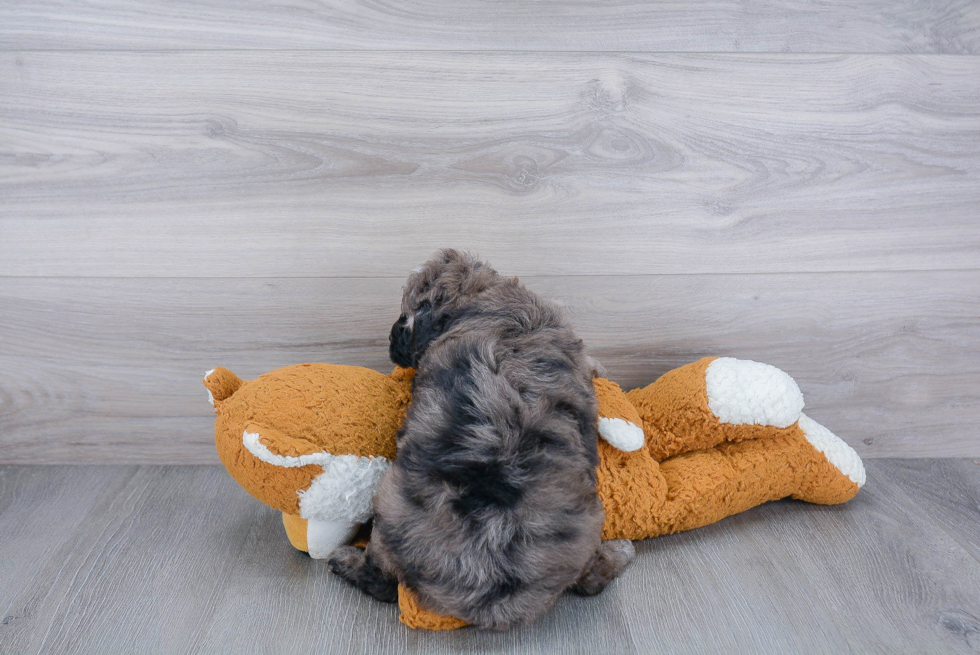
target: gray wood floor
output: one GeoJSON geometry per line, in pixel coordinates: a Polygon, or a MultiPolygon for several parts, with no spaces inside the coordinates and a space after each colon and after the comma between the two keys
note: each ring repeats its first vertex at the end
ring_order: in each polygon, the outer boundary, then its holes
{"type": "Polygon", "coordinates": [[[412,632],[397,622],[396,609],[361,596],[327,572],[324,565],[290,549],[277,514],[246,495],[220,467],[76,466],[4,466],[0,475],[0,653],[438,653],[463,652],[566,653],[964,653],[980,651],[980,461],[948,459],[896,460],[869,460],[867,485],[851,503],[823,508],[792,501],[772,503],[699,530],[638,543],[639,557],[619,581],[597,598],[565,597],[543,621],[502,634],[468,630],[445,633],[412,632]]]}
{"type": "Polygon", "coordinates": [[[239,0],[27,0],[0,3],[0,463],[210,464],[216,461],[200,375],[212,366],[226,365],[245,377],[308,360],[387,368],[385,341],[405,273],[442,245],[472,249],[566,307],[591,350],[625,388],[648,383],[667,369],[708,354],[767,360],[799,380],[810,413],[866,456],[980,456],[975,427],[980,421],[980,3],[970,0],[820,0],[715,0],[711,2],[454,0],[291,0],[287,4],[239,0]]]}

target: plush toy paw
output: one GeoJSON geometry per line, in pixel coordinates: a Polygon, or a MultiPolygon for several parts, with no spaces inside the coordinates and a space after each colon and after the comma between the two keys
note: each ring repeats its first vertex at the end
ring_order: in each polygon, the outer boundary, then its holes
{"type": "Polygon", "coordinates": [[[598,433],[605,441],[620,451],[631,452],[638,450],[644,445],[645,437],[639,414],[616,383],[597,376],[593,381],[598,403],[598,433]]]}
{"type": "Polygon", "coordinates": [[[301,516],[283,513],[283,522],[289,541],[296,549],[307,553],[315,559],[324,559],[333,551],[339,547],[349,543],[362,525],[358,522],[347,520],[306,519],[301,516]]]}
{"type": "Polygon", "coordinates": [[[803,473],[797,490],[792,494],[793,498],[817,504],[837,504],[845,502],[854,496],[866,481],[866,473],[861,459],[853,448],[826,428],[803,414],[797,425],[800,434],[812,450],[808,466],[803,469],[803,473]]]}
{"type": "Polygon", "coordinates": [[[400,612],[399,620],[409,628],[438,631],[458,629],[469,625],[464,621],[455,617],[437,614],[422,607],[413,593],[402,585],[399,585],[397,594],[400,612]]]}
{"type": "Polygon", "coordinates": [[[799,420],[804,404],[803,396],[795,380],[786,373],[772,365],[727,357],[712,359],[704,371],[705,392],[708,408],[719,423],[735,425],[749,424],[785,428],[799,420]]]}
{"type": "Polygon", "coordinates": [[[855,450],[825,427],[805,415],[801,415],[799,426],[808,442],[817,450],[836,468],[845,476],[859,487],[863,486],[866,480],[866,474],[863,462],[855,450]]]}

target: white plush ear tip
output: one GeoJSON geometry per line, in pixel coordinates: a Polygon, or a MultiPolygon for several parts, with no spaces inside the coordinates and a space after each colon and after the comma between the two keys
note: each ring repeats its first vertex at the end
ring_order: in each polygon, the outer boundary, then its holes
{"type": "Polygon", "coordinates": [[[587,356],[586,359],[589,365],[592,370],[593,377],[605,378],[607,376],[607,372],[604,366],[596,359],[590,356],[587,356]]]}
{"type": "Polygon", "coordinates": [[[620,418],[614,418],[600,417],[598,423],[599,434],[612,446],[624,452],[632,452],[641,448],[644,443],[644,433],[642,428],[633,423],[620,418]]]}
{"type": "MultiPolygon", "coordinates": [[[[208,397],[208,401],[211,406],[214,407],[214,398],[212,393],[210,389],[207,389],[208,397]]],[[[214,371],[214,367],[208,371],[204,375],[203,381],[207,382],[207,380],[214,371]]]]}
{"type": "Polygon", "coordinates": [[[709,409],[721,423],[738,425],[751,424],[785,428],[797,422],[804,406],[803,396],[795,380],[785,372],[773,366],[749,360],[722,357],[714,360],[708,365],[705,375],[706,390],[709,409]]]}
{"type": "Polygon", "coordinates": [[[800,416],[799,425],[809,443],[826,457],[828,461],[860,488],[866,482],[866,472],[860,457],[852,447],[834,434],[828,429],[805,415],[800,416]]]}

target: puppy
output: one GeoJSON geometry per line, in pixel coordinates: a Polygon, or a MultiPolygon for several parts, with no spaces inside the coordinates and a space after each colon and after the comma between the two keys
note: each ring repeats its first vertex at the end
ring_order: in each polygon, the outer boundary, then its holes
{"type": "Polygon", "coordinates": [[[537,297],[514,279],[505,279],[489,266],[455,250],[444,250],[409,276],[399,317],[390,334],[390,356],[396,365],[416,368],[412,401],[397,437],[397,458],[381,482],[374,499],[374,529],[366,552],[349,546],[331,553],[330,569],[379,600],[395,601],[399,581],[416,594],[423,607],[487,628],[500,629],[541,616],[567,588],[581,594],[598,594],[631,560],[634,548],[628,540],[599,542],[605,514],[596,493],[597,439],[597,404],[592,383],[592,365],[558,307],[537,297]]]}

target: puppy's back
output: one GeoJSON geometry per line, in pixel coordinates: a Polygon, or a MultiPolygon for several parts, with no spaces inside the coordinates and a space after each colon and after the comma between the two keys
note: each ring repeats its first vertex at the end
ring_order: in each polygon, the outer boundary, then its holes
{"type": "Polygon", "coordinates": [[[554,306],[539,299],[515,282],[494,290],[476,306],[464,308],[460,319],[428,349],[415,380],[412,403],[399,439],[398,458],[376,497],[379,546],[397,561],[405,583],[428,607],[484,627],[499,628],[534,618],[548,608],[559,594],[577,580],[599,545],[603,514],[595,489],[596,443],[596,403],[582,346],[554,306]]]}

